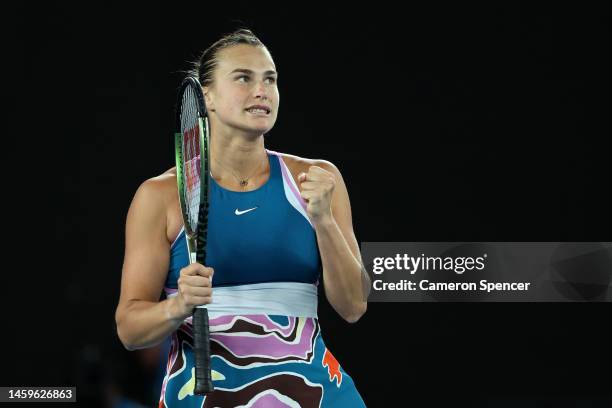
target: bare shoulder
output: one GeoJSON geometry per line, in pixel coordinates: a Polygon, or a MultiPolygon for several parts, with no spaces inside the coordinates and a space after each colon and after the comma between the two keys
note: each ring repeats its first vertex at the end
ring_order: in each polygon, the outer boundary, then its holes
{"type": "Polygon", "coordinates": [[[139,199],[147,204],[153,206],[159,206],[165,208],[172,204],[173,200],[177,193],[176,178],[175,167],[157,176],[148,179],[141,183],[135,195],[135,200],[139,199]]]}
{"type": "Polygon", "coordinates": [[[302,172],[307,172],[310,166],[315,166],[320,167],[334,174],[335,175],[340,176],[340,173],[337,167],[331,162],[327,160],[321,159],[315,159],[305,158],[294,155],[279,152],[278,154],[280,155],[294,177],[295,179],[302,172]]]}
{"type": "Polygon", "coordinates": [[[176,168],[174,167],[161,174],[146,180],[142,183],[148,185],[149,188],[152,188],[163,194],[168,192],[168,190],[175,191],[177,187],[176,184],[176,168]]]}
{"type": "Polygon", "coordinates": [[[171,175],[175,177],[176,177],[176,167],[173,167],[164,172],[161,176],[167,175],[171,175]]]}

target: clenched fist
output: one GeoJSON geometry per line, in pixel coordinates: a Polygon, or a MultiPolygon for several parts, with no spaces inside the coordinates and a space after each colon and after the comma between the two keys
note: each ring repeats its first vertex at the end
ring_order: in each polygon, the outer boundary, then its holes
{"type": "Polygon", "coordinates": [[[298,184],[300,187],[302,197],[307,203],[307,212],[313,222],[318,222],[332,216],[331,207],[331,202],[334,189],[335,189],[336,181],[334,174],[320,167],[314,165],[309,167],[308,172],[303,172],[298,175],[298,184]]]}

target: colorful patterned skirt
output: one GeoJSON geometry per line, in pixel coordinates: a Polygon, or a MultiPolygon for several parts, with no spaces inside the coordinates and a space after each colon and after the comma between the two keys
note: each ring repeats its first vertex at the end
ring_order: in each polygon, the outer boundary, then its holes
{"type": "Polygon", "coordinates": [[[194,395],[194,368],[192,346],[192,328],[189,321],[184,322],[173,335],[168,358],[166,375],[163,382],[159,407],[228,407],[264,407],[268,408],[283,407],[361,407],[365,406],[352,380],[344,371],[323,342],[317,318],[259,314],[255,315],[226,315],[210,319],[212,376],[215,391],[206,397],[194,395]]]}

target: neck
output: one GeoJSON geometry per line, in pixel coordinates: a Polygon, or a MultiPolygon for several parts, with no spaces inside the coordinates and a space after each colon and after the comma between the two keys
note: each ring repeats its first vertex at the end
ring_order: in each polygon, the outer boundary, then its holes
{"type": "Polygon", "coordinates": [[[233,173],[238,176],[248,178],[257,176],[257,174],[251,174],[255,171],[258,173],[266,169],[266,166],[261,164],[266,156],[264,144],[263,134],[257,135],[249,134],[236,130],[219,130],[211,132],[210,143],[211,171],[216,179],[234,179],[233,173]]]}

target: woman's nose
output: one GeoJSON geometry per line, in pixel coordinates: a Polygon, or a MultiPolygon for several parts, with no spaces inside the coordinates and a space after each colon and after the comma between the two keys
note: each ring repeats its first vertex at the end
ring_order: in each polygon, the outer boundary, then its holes
{"type": "Polygon", "coordinates": [[[257,84],[255,86],[255,96],[256,98],[267,99],[267,93],[265,84],[262,82],[257,82],[257,84]]]}

